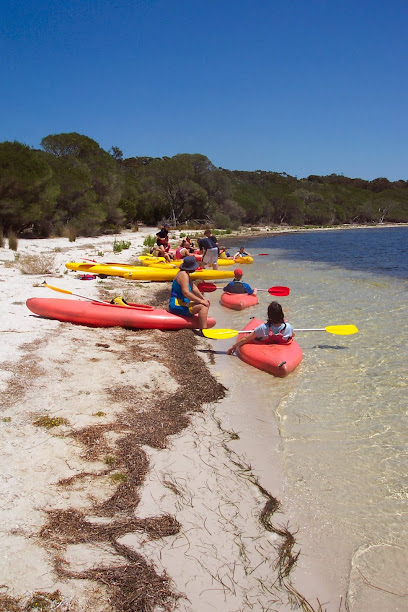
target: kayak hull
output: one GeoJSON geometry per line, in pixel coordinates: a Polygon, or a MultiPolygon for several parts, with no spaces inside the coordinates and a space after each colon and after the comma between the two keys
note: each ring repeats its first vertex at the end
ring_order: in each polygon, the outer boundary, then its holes
{"type": "Polygon", "coordinates": [[[252,256],[241,256],[243,257],[238,256],[235,258],[235,262],[241,264],[252,264],[254,261],[252,256]]]}
{"type": "Polygon", "coordinates": [[[250,295],[246,293],[240,294],[225,292],[222,293],[220,301],[222,305],[228,308],[239,311],[252,306],[258,304],[258,299],[256,295],[250,295]]]}
{"type": "MultiPolygon", "coordinates": [[[[264,344],[250,343],[243,345],[237,349],[237,353],[240,359],[256,368],[269,373],[277,377],[283,378],[293,371],[301,362],[303,357],[301,348],[294,339],[291,343],[285,345],[275,344],[264,344]]],[[[253,319],[245,326],[244,330],[252,330],[263,323],[260,319],[253,319]]],[[[239,339],[243,338],[245,334],[240,334],[239,339]]]]}
{"type": "MultiPolygon", "coordinates": [[[[31,298],[26,301],[28,309],[39,316],[66,322],[98,327],[120,327],[136,329],[152,329],[171,330],[199,328],[197,315],[190,317],[184,317],[173,314],[163,309],[155,309],[151,306],[131,304],[127,306],[89,301],[83,301],[70,299],[48,298],[31,298]]],[[[208,328],[213,327],[216,323],[215,319],[208,317],[208,328]]]]}
{"type": "MultiPolygon", "coordinates": [[[[120,264],[97,264],[77,262],[69,262],[64,265],[70,270],[81,271],[94,274],[112,276],[119,276],[131,280],[141,280],[165,282],[173,280],[179,271],[178,267],[162,268],[150,266],[135,266],[120,264]]],[[[202,269],[190,274],[190,278],[204,280],[233,278],[235,273],[231,270],[222,270],[202,269]]]]}

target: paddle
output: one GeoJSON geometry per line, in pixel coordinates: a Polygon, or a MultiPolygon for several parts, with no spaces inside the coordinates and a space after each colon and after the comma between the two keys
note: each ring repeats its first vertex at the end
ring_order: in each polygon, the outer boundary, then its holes
{"type": "Polygon", "coordinates": [[[74,293],[68,290],[63,289],[52,286],[48,284],[44,281],[43,286],[55,291],[63,293],[68,294],[85,299],[95,302],[97,302],[105,305],[108,303],[105,301],[103,301],[85,296],[74,293]]]}
{"type": "Polygon", "coordinates": [[[261,256],[269,256],[269,253],[259,253],[256,255],[261,256]]]}
{"type": "MultiPolygon", "coordinates": [[[[289,295],[290,291],[289,287],[279,286],[275,286],[268,289],[257,289],[257,291],[267,291],[269,294],[279,296],[285,296],[289,295]]],[[[221,287],[217,287],[214,283],[207,283],[203,282],[198,284],[197,287],[201,292],[213,292],[218,289],[221,289],[221,287]]]]}
{"type": "MultiPolygon", "coordinates": [[[[130,304],[115,302],[114,303],[110,302],[103,301],[93,298],[77,294],[67,290],[48,285],[44,280],[43,285],[44,286],[55,291],[68,294],[88,300],[102,304],[106,306],[117,306],[131,308],[139,310],[151,311],[155,310],[153,306],[141,304],[130,304]]],[[[114,299],[119,299],[123,301],[123,298],[118,297],[114,299]]]]}
{"type": "MultiPolygon", "coordinates": [[[[230,329],[203,329],[202,331],[204,336],[214,339],[228,339],[233,337],[241,333],[252,333],[253,330],[239,330],[241,331],[230,329]]],[[[358,328],[353,325],[335,325],[320,329],[295,329],[294,332],[315,331],[326,331],[326,332],[338,335],[350,335],[358,332],[358,328]]]]}

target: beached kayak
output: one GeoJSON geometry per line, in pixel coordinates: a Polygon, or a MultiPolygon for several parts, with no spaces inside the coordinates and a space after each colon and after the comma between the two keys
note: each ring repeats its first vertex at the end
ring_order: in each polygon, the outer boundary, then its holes
{"type": "MultiPolygon", "coordinates": [[[[149,258],[143,257],[143,259],[139,259],[143,265],[164,268],[168,268],[174,266],[180,267],[184,260],[172,260],[168,262],[163,261],[162,258],[149,258]]],[[[218,261],[218,266],[229,266],[236,265],[235,260],[231,259],[227,259],[219,258],[218,261]]]]}
{"type": "Polygon", "coordinates": [[[235,310],[242,310],[251,306],[258,304],[258,299],[256,295],[250,295],[246,293],[239,294],[235,293],[223,292],[220,301],[222,305],[228,308],[235,310]]]}
{"type": "MultiPolygon", "coordinates": [[[[301,363],[303,355],[300,347],[295,340],[287,344],[266,344],[250,343],[243,345],[237,349],[237,353],[240,359],[249,364],[259,369],[278,377],[285,377],[297,367],[301,363]]],[[[252,330],[264,322],[254,318],[243,328],[246,330],[252,330]]],[[[245,334],[240,334],[238,339],[242,339],[245,334]]]]}
{"type": "MultiPolygon", "coordinates": [[[[40,316],[66,322],[99,327],[120,327],[138,329],[150,329],[173,330],[188,328],[198,328],[198,319],[196,315],[189,317],[184,317],[173,314],[163,309],[156,309],[148,305],[131,304],[124,306],[115,304],[69,299],[47,298],[30,298],[25,302],[30,311],[40,316]]],[[[208,328],[213,327],[216,323],[215,319],[208,317],[208,328]]]]}
{"type": "MultiPolygon", "coordinates": [[[[149,266],[134,266],[123,264],[98,264],[78,262],[69,262],[64,265],[70,270],[81,271],[94,274],[112,276],[120,276],[131,280],[170,281],[174,279],[179,270],[177,267],[167,268],[161,268],[149,266]]],[[[210,279],[222,279],[231,278],[235,275],[232,270],[218,270],[202,269],[190,274],[190,278],[203,280],[210,279]]]]}

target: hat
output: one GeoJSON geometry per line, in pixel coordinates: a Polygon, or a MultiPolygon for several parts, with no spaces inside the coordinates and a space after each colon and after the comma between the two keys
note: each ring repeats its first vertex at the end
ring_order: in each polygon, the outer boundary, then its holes
{"type": "Polygon", "coordinates": [[[242,276],[243,274],[243,270],[238,268],[234,270],[234,275],[237,276],[242,276]]]}
{"type": "Polygon", "coordinates": [[[197,269],[198,265],[198,264],[194,256],[187,256],[183,258],[183,262],[180,267],[180,270],[188,271],[189,272],[193,272],[197,269]]]}

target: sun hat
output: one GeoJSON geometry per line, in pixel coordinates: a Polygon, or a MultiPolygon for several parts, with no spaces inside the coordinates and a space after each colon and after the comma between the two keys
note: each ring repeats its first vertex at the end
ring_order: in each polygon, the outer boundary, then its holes
{"type": "Polygon", "coordinates": [[[189,271],[193,272],[197,269],[198,265],[198,264],[194,256],[187,256],[183,258],[183,262],[180,267],[180,270],[189,271]]]}
{"type": "Polygon", "coordinates": [[[243,274],[243,270],[238,268],[234,270],[234,275],[237,276],[242,276],[243,274]]]}

